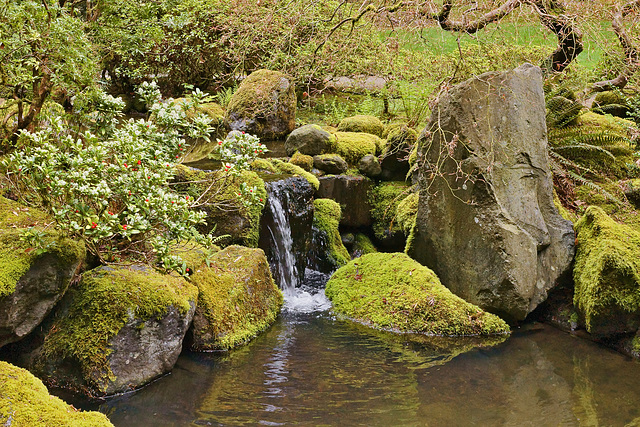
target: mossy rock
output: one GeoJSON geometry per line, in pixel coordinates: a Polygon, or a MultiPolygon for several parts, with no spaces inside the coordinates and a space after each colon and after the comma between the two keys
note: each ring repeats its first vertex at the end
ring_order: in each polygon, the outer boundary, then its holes
{"type": "Polygon", "coordinates": [[[357,233],[354,237],[354,242],[352,247],[351,256],[353,258],[357,258],[370,253],[374,253],[379,252],[368,236],[362,233],[357,233]]]}
{"type": "Polygon", "coordinates": [[[339,223],[342,215],[340,205],[332,199],[314,199],[314,215],[313,219],[314,233],[314,243],[318,246],[316,249],[316,262],[322,272],[330,272],[347,263],[351,259],[348,252],[343,243],[339,231],[339,223]]]}
{"type": "Polygon", "coordinates": [[[597,338],[635,331],[640,327],[640,245],[640,231],[615,222],[600,207],[590,206],[575,226],[577,237],[577,247],[574,270],[574,279],[575,285],[574,304],[584,318],[587,331],[597,338]]]}
{"type": "Polygon", "coordinates": [[[358,115],[342,119],[338,126],[338,131],[343,132],[361,132],[375,135],[379,137],[383,134],[385,128],[383,123],[376,117],[367,115],[358,115]]]}
{"type": "Polygon", "coordinates": [[[258,171],[272,173],[277,173],[277,171],[274,166],[270,161],[266,159],[258,158],[253,161],[250,165],[250,169],[253,171],[258,171]]]}
{"type": "Polygon", "coordinates": [[[208,196],[201,199],[202,205],[201,209],[207,213],[206,224],[198,226],[199,230],[205,234],[211,232],[217,236],[231,236],[221,243],[228,244],[241,244],[256,248],[258,244],[261,214],[266,202],[267,195],[263,180],[254,171],[242,171],[236,176],[225,174],[221,171],[205,172],[180,165],[176,169],[174,180],[177,190],[187,193],[191,198],[198,199],[209,188],[208,196]],[[254,190],[256,203],[245,207],[240,200],[241,187],[243,183],[254,190]]]}
{"type": "Polygon", "coordinates": [[[394,234],[402,233],[403,229],[396,218],[399,204],[410,194],[410,186],[405,183],[400,181],[390,182],[381,183],[372,190],[369,196],[371,207],[371,214],[373,221],[373,230],[376,238],[381,241],[393,238],[394,234]]]}
{"type": "Polygon", "coordinates": [[[295,91],[295,86],[289,77],[282,73],[263,69],[255,71],[244,79],[230,100],[225,119],[227,126],[233,130],[244,131],[257,136],[262,139],[270,140],[283,138],[295,129],[296,102],[295,91]]]}
{"type": "Polygon", "coordinates": [[[298,128],[289,134],[285,142],[285,148],[287,155],[292,155],[298,151],[303,154],[312,156],[334,152],[335,148],[336,136],[317,125],[313,124],[308,124],[298,128]]]}
{"type": "Polygon", "coordinates": [[[253,249],[234,245],[226,248],[212,256],[210,267],[203,267],[191,277],[191,281],[199,289],[198,303],[191,330],[191,348],[195,351],[229,349],[245,343],[270,326],[275,320],[283,303],[282,294],[273,281],[264,252],[260,249],[253,249]]]}
{"type": "Polygon", "coordinates": [[[32,370],[53,384],[92,396],[103,396],[123,392],[138,387],[171,370],[181,352],[182,342],[195,310],[199,290],[181,277],[162,274],[148,268],[138,267],[101,267],[84,274],[80,283],[69,290],[53,314],[53,321],[45,333],[44,342],[34,357],[32,370]]]}
{"type": "MultiPolygon", "coordinates": [[[[187,138],[187,147],[182,162],[195,162],[206,158],[218,148],[217,139],[224,139],[229,131],[225,124],[225,112],[221,105],[214,102],[200,104],[197,109],[191,109],[187,111],[187,118],[192,119],[198,114],[205,114],[211,121],[210,125],[213,130],[209,136],[211,141],[199,140],[197,141],[187,138]]],[[[179,98],[174,101],[180,104],[186,102],[186,98],[179,98]]]]}
{"type": "Polygon", "coordinates": [[[380,138],[372,134],[353,132],[335,132],[336,140],[336,153],[343,157],[350,165],[356,165],[362,157],[368,154],[376,155],[381,149],[383,142],[380,138]]]}
{"type": "Polygon", "coordinates": [[[276,173],[292,175],[297,175],[307,180],[312,187],[316,190],[318,190],[320,184],[318,178],[314,175],[300,167],[291,163],[286,162],[276,159],[272,159],[270,160],[274,167],[276,171],[276,173]]]}
{"type": "Polygon", "coordinates": [[[404,332],[416,332],[430,335],[455,336],[504,334],[509,332],[509,326],[497,316],[488,313],[456,296],[443,286],[433,272],[404,254],[396,253],[372,253],[352,261],[334,274],[327,284],[325,293],[332,302],[334,311],[362,323],[378,328],[404,332]]]}
{"type": "Polygon", "coordinates": [[[405,235],[408,236],[415,225],[418,210],[419,194],[417,193],[410,193],[397,204],[396,209],[396,222],[405,235]]]}
{"type": "Polygon", "coordinates": [[[593,108],[595,111],[613,115],[618,117],[625,118],[629,109],[627,102],[622,94],[614,91],[605,91],[603,92],[599,92],[596,96],[593,103],[593,108]]]}
{"type": "Polygon", "coordinates": [[[80,411],[57,397],[50,395],[47,389],[41,381],[25,369],[19,368],[8,363],[0,361],[0,422],[3,426],[22,427],[87,427],[114,426],[103,413],[92,411],[80,411]]]}
{"type": "Polygon", "coordinates": [[[330,174],[340,174],[346,172],[348,168],[348,164],[340,155],[336,154],[321,154],[313,157],[314,165],[315,168],[330,174]]]}
{"type": "Polygon", "coordinates": [[[302,154],[296,151],[289,161],[292,164],[299,167],[308,172],[314,167],[314,158],[308,155],[302,154]]]}
{"type": "Polygon", "coordinates": [[[587,112],[580,115],[577,119],[577,125],[593,131],[605,131],[629,137],[631,136],[630,132],[637,127],[632,121],[612,116],[613,115],[604,115],[593,112],[587,112]]]}

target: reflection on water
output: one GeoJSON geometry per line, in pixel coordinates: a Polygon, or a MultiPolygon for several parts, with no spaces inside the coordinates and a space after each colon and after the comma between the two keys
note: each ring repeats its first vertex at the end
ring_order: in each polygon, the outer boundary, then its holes
{"type": "Polygon", "coordinates": [[[640,416],[640,365],[614,352],[542,325],[516,332],[505,342],[492,346],[473,349],[473,341],[462,342],[454,351],[446,351],[444,341],[418,340],[375,331],[346,321],[333,319],[328,313],[285,314],[272,328],[247,346],[228,353],[184,354],[172,374],[131,395],[117,397],[100,406],[116,426],[249,425],[279,425],[456,426],[460,425],[499,426],[587,426],[623,426],[640,416]]]}

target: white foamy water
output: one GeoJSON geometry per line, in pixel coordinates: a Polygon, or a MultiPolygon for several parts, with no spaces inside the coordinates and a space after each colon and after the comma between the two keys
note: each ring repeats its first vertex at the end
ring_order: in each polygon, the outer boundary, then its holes
{"type": "Polygon", "coordinates": [[[326,297],[323,289],[317,290],[305,290],[302,288],[296,288],[292,292],[284,293],[284,310],[291,312],[306,313],[325,311],[331,308],[331,303],[326,297]]]}

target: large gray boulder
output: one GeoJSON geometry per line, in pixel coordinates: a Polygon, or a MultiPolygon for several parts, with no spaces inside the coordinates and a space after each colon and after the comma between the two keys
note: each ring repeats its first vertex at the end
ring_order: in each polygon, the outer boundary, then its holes
{"type": "Polygon", "coordinates": [[[408,250],[410,255],[436,272],[444,285],[463,298],[511,321],[521,321],[547,297],[547,293],[569,269],[574,253],[574,234],[571,223],[562,218],[553,203],[553,188],[547,151],[544,96],[540,68],[526,64],[516,69],[505,73],[490,72],[464,82],[442,96],[434,108],[430,123],[420,135],[418,153],[423,162],[417,172],[420,191],[419,205],[413,239],[408,250]]]}
{"type": "Polygon", "coordinates": [[[295,86],[289,77],[282,73],[268,70],[257,70],[244,79],[236,92],[232,97],[227,108],[225,122],[230,129],[247,132],[265,140],[282,139],[295,129],[296,105],[295,86]]]}
{"type": "Polygon", "coordinates": [[[289,134],[285,142],[285,149],[288,156],[292,156],[297,150],[302,154],[313,156],[328,153],[335,151],[336,136],[324,130],[319,125],[309,124],[298,128],[289,134]]]}

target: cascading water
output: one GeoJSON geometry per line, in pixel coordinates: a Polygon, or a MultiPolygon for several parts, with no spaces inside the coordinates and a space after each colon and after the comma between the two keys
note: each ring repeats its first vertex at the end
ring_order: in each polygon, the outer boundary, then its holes
{"type": "Polygon", "coordinates": [[[282,290],[284,295],[286,311],[309,312],[327,310],[330,306],[330,302],[326,299],[323,289],[317,289],[304,283],[307,251],[310,243],[313,214],[311,198],[313,191],[306,180],[299,178],[289,178],[267,183],[268,200],[263,217],[264,223],[260,246],[264,249],[267,254],[274,278],[282,290]]]}

